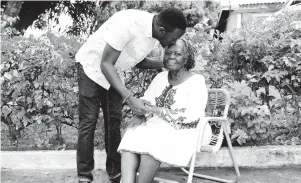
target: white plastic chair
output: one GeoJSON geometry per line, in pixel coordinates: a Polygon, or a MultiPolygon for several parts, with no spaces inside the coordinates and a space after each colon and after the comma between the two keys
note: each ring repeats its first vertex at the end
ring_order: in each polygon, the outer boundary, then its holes
{"type": "MultiPolygon", "coordinates": [[[[192,183],[193,176],[194,177],[220,182],[231,183],[238,182],[240,176],[240,172],[237,164],[235,159],[232,144],[229,135],[231,132],[229,123],[227,119],[228,111],[230,103],[230,95],[226,90],[222,89],[208,89],[208,99],[206,109],[206,119],[211,126],[213,133],[210,144],[201,146],[202,142],[201,144],[203,138],[200,132],[206,128],[201,129],[199,124],[197,128],[198,132],[198,140],[196,149],[192,156],[189,170],[185,169],[186,168],[181,168],[181,170],[188,174],[188,178],[187,183],[192,183]],[[220,148],[222,144],[223,140],[223,135],[225,135],[227,143],[232,160],[233,164],[236,174],[236,178],[232,180],[223,179],[217,177],[200,174],[194,173],[196,154],[200,152],[216,153],[220,148]]],[[[178,182],[166,179],[155,177],[154,180],[160,183],[178,183],[178,182]]]]}

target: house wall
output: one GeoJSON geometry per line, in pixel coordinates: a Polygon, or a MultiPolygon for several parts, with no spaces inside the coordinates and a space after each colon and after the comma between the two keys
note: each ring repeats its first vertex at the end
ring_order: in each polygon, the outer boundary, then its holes
{"type": "Polygon", "coordinates": [[[236,12],[230,12],[229,18],[228,18],[226,27],[226,31],[230,31],[234,30],[238,28],[240,28],[241,24],[241,14],[236,12]]]}
{"type": "Polygon", "coordinates": [[[226,31],[232,31],[239,28],[245,24],[250,23],[251,21],[256,19],[263,20],[268,17],[274,14],[276,12],[237,12],[233,11],[235,12],[231,12],[228,19],[226,29],[226,31]]]}
{"type": "Polygon", "coordinates": [[[260,3],[256,4],[248,4],[232,6],[230,12],[226,27],[226,31],[232,31],[238,28],[241,28],[241,26],[250,22],[255,19],[259,19],[262,20],[273,14],[279,10],[283,7],[283,3],[260,3]]]}
{"type": "Polygon", "coordinates": [[[242,21],[241,23],[242,25],[252,21],[253,20],[263,20],[268,17],[274,14],[276,12],[265,12],[261,13],[243,13],[242,16],[242,21]]]}

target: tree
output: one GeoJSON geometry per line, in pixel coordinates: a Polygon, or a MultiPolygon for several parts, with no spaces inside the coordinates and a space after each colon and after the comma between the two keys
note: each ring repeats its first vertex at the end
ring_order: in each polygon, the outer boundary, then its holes
{"type": "Polygon", "coordinates": [[[4,15],[14,17],[18,16],[19,18],[13,26],[16,29],[21,32],[25,30],[35,22],[34,26],[38,28],[43,28],[46,23],[41,15],[49,11],[49,17],[46,19],[58,21],[58,18],[61,13],[65,13],[71,16],[73,20],[73,24],[66,33],[74,35],[86,34],[88,35],[95,31],[101,24],[116,12],[121,10],[130,8],[146,10],[152,12],[157,12],[161,10],[165,7],[169,7],[174,6],[182,9],[188,21],[190,27],[192,27],[203,19],[207,19],[211,24],[217,20],[217,14],[215,13],[219,3],[212,1],[185,1],[181,2],[175,1],[101,1],[77,1],[73,3],[69,1],[1,1],[1,7],[5,9],[4,15]]]}
{"type": "Polygon", "coordinates": [[[22,6],[22,2],[20,1],[9,1],[8,3],[7,1],[7,6],[4,13],[8,16],[14,17],[18,16],[19,13],[22,6]]]}
{"type": "Polygon", "coordinates": [[[13,25],[13,29],[14,28],[21,32],[26,29],[33,24],[34,21],[38,19],[40,15],[46,12],[46,10],[53,9],[54,11],[54,9],[58,3],[58,1],[1,1],[1,7],[5,9],[4,14],[8,16],[14,17],[18,16],[19,20],[13,25]]]}

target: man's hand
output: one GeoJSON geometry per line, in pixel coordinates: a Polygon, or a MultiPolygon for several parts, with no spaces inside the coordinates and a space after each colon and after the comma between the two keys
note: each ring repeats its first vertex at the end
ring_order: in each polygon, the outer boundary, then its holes
{"type": "Polygon", "coordinates": [[[131,96],[127,101],[127,103],[130,108],[133,112],[135,114],[140,116],[150,112],[148,108],[145,105],[145,103],[149,103],[148,101],[140,99],[134,98],[136,97],[131,96]]]}
{"type": "Polygon", "coordinates": [[[143,99],[141,99],[146,107],[148,106],[152,106],[151,102],[147,100],[143,99]]]}

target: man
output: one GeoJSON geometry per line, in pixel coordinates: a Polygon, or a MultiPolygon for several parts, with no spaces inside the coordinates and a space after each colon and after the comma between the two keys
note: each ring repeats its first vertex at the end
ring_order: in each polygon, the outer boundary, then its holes
{"type": "Polygon", "coordinates": [[[80,63],[78,65],[79,99],[79,119],[77,157],[77,167],[79,182],[92,182],[93,178],[91,171],[94,169],[94,134],[99,111],[101,106],[103,111],[105,131],[105,148],[107,155],[106,166],[106,170],[112,182],[119,182],[120,178],[120,154],[116,152],[121,139],[120,128],[122,104],[126,103],[135,114],[142,115],[148,112],[148,109],[143,105],[148,102],[135,98],[130,90],[126,88],[122,79],[122,71],[130,68],[136,66],[140,68],[163,68],[163,62],[158,60],[152,59],[146,57],[159,43],[164,47],[174,44],[178,38],[184,34],[187,24],[185,17],[179,9],[173,8],[168,8],[155,15],[139,10],[124,10],[115,14],[100,27],[94,34],[90,36],[86,43],[81,47],[76,56],[76,61],[80,63]]]}

